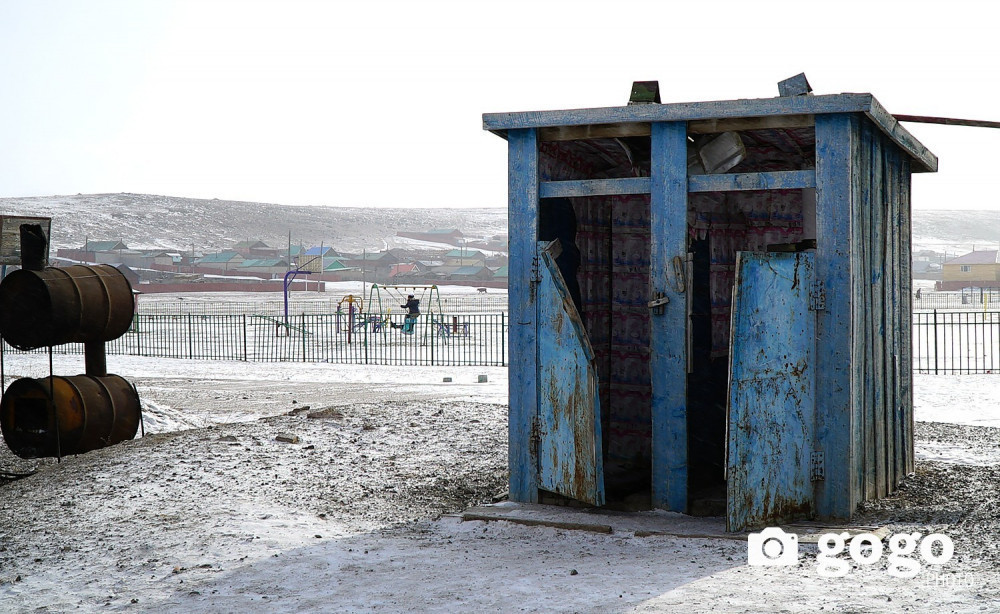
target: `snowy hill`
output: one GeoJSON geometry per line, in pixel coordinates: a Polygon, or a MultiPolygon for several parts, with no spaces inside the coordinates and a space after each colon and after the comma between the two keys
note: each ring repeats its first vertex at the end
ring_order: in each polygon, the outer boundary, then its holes
{"type": "Polygon", "coordinates": [[[977,249],[997,249],[1000,242],[1000,215],[995,211],[971,210],[917,210],[912,213],[913,252],[925,249],[941,253],[947,252],[950,258],[977,249]]]}
{"type": "Polygon", "coordinates": [[[109,194],[18,198],[0,198],[0,214],[52,216],[52,249],[81,247],[86,240],[122,239],[132,249],[172,249],[205,252],[228,248],[241,241],[261,240],[273,247],[285,247],[290,231],[293,244],[316,245],[323,243],[341,251],[379,250],[395,246],[398,230],[424,230],[432,228],[458,228],[470,239],[506,233],[507,217],[504,209],[431,209],[310,207],[122,193],[109,194]]]}
{"type": "MultiPolygon", "coordinates": [[[[309,207],[121,193],[112,194],[15,198],[0,198],[0,213],[53,217],[52,248],[81,246],[86,239],[97,240],[123,239],[130,248],[190,250],[192,245],[199,252],[221,250],[248,239],[261,240],[274,247],[287,245],[289,231],[294,244],[315,245],[323,243],[342,251],[380,250],[388,247],[442,249],[449,246],[396,237],[396,231],[438,228],[458,228],[469,238],[486,237],[507,233],[507,210],[498,208],[436,209],[309,207]]],[[[914,252],[925,249],[953,254],[996,246],[1000,240],[1000,215],[991,211],[916,210],[913,214],[914,252]]]]}

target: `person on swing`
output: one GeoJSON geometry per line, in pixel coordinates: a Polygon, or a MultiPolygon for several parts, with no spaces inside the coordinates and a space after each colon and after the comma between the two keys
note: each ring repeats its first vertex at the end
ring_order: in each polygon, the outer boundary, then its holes
{"type": "Polygon", "coordinates": [[[419,299],[416,299],[413,294],[408,294],[406,304],[399,305],[408,311],[405,317],[402,332],[405,334],[413,334],[414,330],[414,325],[420,314],[419,307],[419,299]]]}

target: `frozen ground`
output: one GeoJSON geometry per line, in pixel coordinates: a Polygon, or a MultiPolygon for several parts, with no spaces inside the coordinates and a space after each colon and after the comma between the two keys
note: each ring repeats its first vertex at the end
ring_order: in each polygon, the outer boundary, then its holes
{"type": "MultiPolygon", "coordinates": [[[[906,581],[888,576],[884,563],[852,569],[846,578],[818,577],[815,549],[802,548],[793,567],[748,567],[746,540],[638,536],[626,531],[608,535],[495,522],[462,522],[448,513],[500,498],[506,487],[506,369],[223,363],[109,357],[109,369],[135,380],[145,404],[147,437],[57,462],[19,460],[0,447],[0,471],[38,471],[34,476],[0,485],[0,612],[132,611],[141,612],[310,612],[356,611],[701,612],[925,611],[1000,612],[1000,508],[1000,412],[996,376],[916,376],[918,470],[891,499],[862,508],[860,521],[901,531],[944,532],[956,540],[955,559],[906,581]],[[295,444],[275,440],[281,434],[299,438],[295,444]]],[[[48,366],[42,356],[7,357],[6,376],[46,375],[48,366]]],[[[56,373],[78,373],[80,357],[56,357],[56,373]]]]}

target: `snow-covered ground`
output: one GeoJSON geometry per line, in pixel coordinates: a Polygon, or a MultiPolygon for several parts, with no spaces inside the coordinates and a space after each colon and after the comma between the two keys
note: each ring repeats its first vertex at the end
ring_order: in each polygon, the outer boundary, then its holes
{"type": "MultiPolygon", "coordinates": [[[[884,564],[852,568],[847,577],[827,579],[818,576],[815,549],[803,548],[793,567],[748,567],[746,540],[641,535],[626,531],[604,534],[497,522],[463,521],[449,514],[499,498],[506,488],[506,368],[371,367],[323,364],[256,364],[108,357],[110,370],[135,380],[144,404],[147,436],[107,449],[55,461],[23,461],[0,449],[0,470],[37,470],[36,475],[0,486],[0,612],[134,611],[139,612],[509,612],[694,612],[935,611],[1000,612],[997,498],[1000,493],[1000,380],[992,376],[915,376],[918,471],[892,499],[862,509],[862,522],[889,526],[893,532],[937,530],[956,537],[955,559],[906,581],[888,576],[884,564]],[[299,438],[295,444],[275,440],[279,433],[299,438]]],[[[46,357],[7,356],[6,377],[46,375],[46,357]]],[[[56,373],[78,373],[80,358],[56,356],[56,373]]],[[[670,523],[672,514],[652,513],[670,523]]]]}

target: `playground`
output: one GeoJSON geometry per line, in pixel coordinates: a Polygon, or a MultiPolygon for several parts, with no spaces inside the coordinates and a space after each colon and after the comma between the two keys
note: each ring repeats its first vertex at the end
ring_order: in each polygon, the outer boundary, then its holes
{"type": "MultiPolygon", "coordinates": [[[[367,285],[363,295],[359,284],[342,284],[325,293],[299,292],[292,294],[287,316],[280,298],[262,297],[253,293],[163,295],[159,294],[140,296],[138,312],[128,333],[106,344],[108,355],[256,362],[320,362],[346,364],[503,366],[507,359],[507,335],[506,292],[481,293],[470,287],[404,286],[367,285]],[[403,307],[410,293],[419,301],[419,316],[410,318],[403,307]]],[[[56,353],[81,354],[84,348],[79,343],[56,347],[56,353]]]]}

